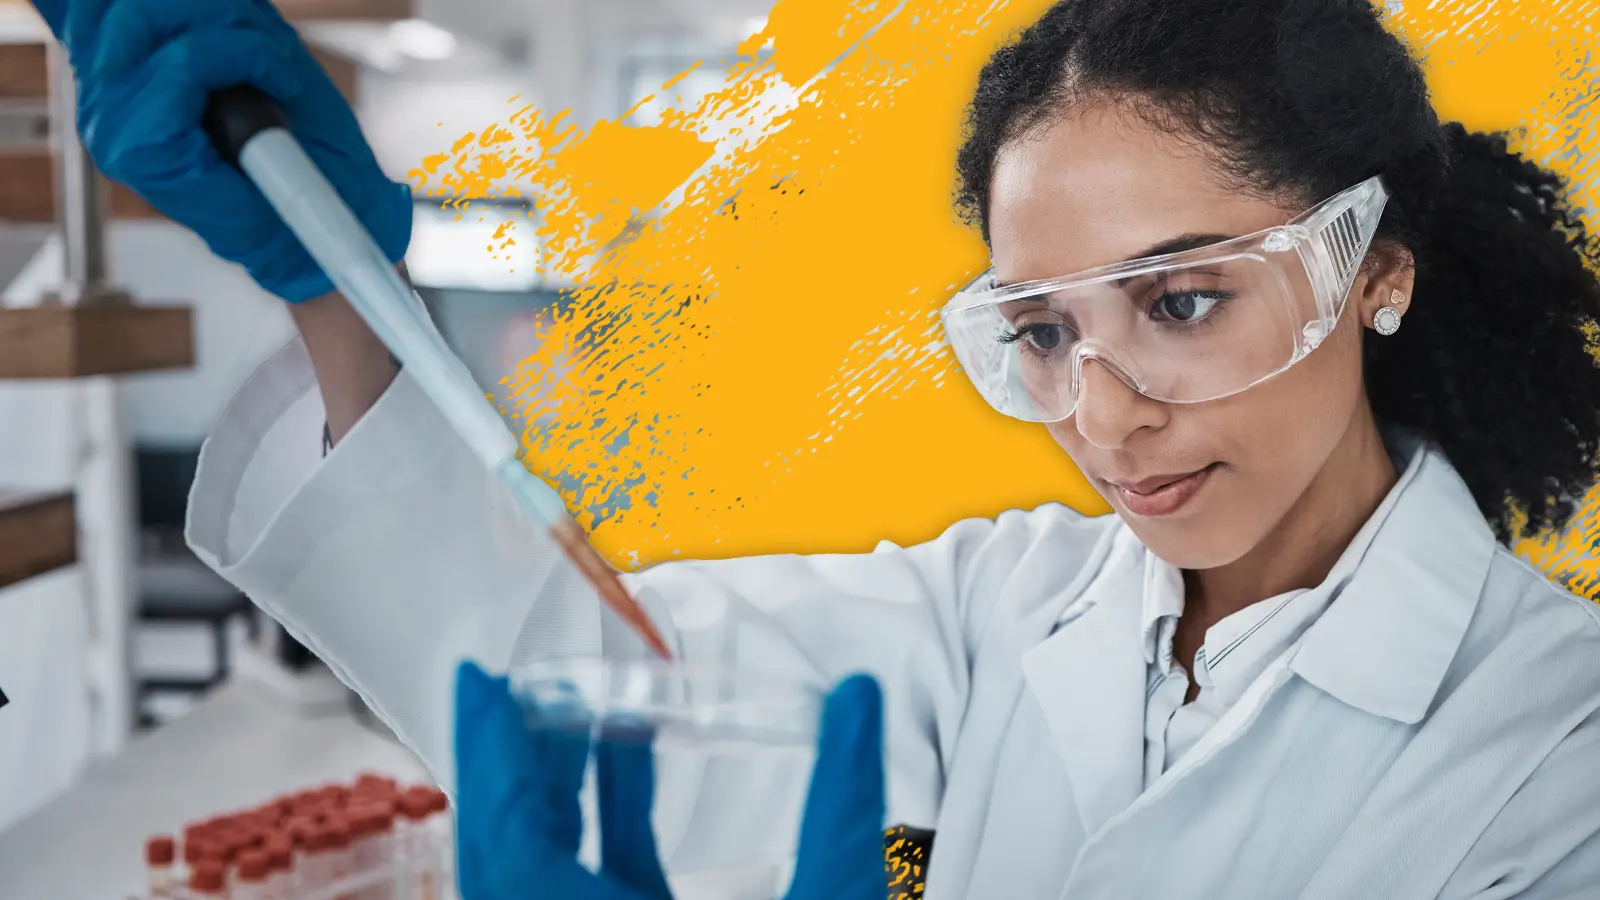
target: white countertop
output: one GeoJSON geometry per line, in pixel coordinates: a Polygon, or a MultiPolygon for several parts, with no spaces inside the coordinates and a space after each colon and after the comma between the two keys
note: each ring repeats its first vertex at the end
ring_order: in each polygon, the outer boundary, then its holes
{"type": "Polygon", "coordinates": [[[92,766],[74,788],[0,835],[0,898],[7,900],[120,900],[145,890],[144,843],[153,834],[178,832],[184,824],[222,812],[254,806],[286,791],[349,779],[367,770],[414,782],[427,780],[421,765],[405,747],[365,727],[347,712],[309,716],[278,703],[262,686],[236,681],[216,690],[185,717],[133,741],[121,756],[92,766]]]}

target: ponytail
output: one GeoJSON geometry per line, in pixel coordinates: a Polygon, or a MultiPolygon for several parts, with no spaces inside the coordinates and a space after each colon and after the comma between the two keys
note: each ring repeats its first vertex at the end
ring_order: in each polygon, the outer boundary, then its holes
{"type": "Polygon", "coordinates": [[[1600,452],[1600,369],[1589,329],[1600,317],[1600,247],[1566,203],[1562,179],[1508,149],[1504,135],[1469,131],[1457,122],[1441,127],[1438,141],[1394,167],[1385,177],[1395,198],[1394,221],[1379,233],[1405,245],[1413,253],[1417,285],[1401,331],[1393,336],[1365,335],[1366,381],[1374,412],[1381,420],[1415,428],[1441,447],[1463,477],[1502,540],[1512,539],[1512,504],[1526,516],[1525,532],[1538,533],[1567,522],[1585,491],[1595,483],[1600,452]]]}

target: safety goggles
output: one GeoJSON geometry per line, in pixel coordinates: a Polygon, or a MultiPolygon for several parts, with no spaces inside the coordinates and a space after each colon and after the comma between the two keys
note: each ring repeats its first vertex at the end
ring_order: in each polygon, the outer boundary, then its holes
{"type": "Polygon", "coordinates": [[[940,312],[945,332],[961,365],[985,399],[1000,412],[1025,421],[1054,422],[1070,417],[1078,407],[1084,362],[1092,358],[1141,395],[1171,403],[1200,403],[1236,394],[1280,374],[1311,353],[1334,329],[1389,195],[1376,175],[1326,200],[1283,225],[1187,250],[1115,263],[1063,277],[997,286],[991,269],[960,291],[940,312]]]}

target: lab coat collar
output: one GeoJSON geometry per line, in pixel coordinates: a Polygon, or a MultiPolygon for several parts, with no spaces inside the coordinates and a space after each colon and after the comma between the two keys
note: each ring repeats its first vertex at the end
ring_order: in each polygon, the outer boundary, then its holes
{"type": "Polygon", "coordinates": [[[1352,707],[1409,725],[1425,717],[1471,621],[1496,548],[1496,539],[1467,487],[1441,452],[1402,433],[1390,432],[1390,441],[1411,456],[1404,475],[1385,501],[1388,513],[1368,521],[1373,530],[1360,552],[1342,558],[1329,582],[1342,585],[1335,600],[1309,630],[1289,666],[1304,680],[1352,707]]]}
{"type": "MultiPolygon", "coordinates": [[[[1337,559],[1322,582],[1309,589],[1298,589],[1270,597],[1225,618],[1208,629],[1199,659],[1180,661],[1202,686],[1215,690],[1225,705],[1235,703],[1271,658],[1275,657],[1301,633],[1308,631],[1358,571],[1366,552],[1419,472],[1425,453],[1421,443],[1404,431],[1390,429],[1384,433],[1385,444],[1400,471],[1396,482],[1337,559]],[[1267,622],[1284,633],[1279,642],[1261,639],[1230,648],[1239,638],[1267,622]],[[1231,654],[1228,666],[1221,664],[1231,654]]],[[[1146,553],[1144,620],[1147,662],[1153,663],[1158,653],[1172,654],[1170,644],[1165,649],[1156,644],[1161,617],[1181,615],[1184,609],[1186,588],[1181,571],[1152,553],[1146,553]]]]}
{"type": "MultiPolygon", "coordinates": [[[[1161,623],[1165,618],[1181,616],[1184,609],[1185,588],[1181,570],[1164,562],[1152,553],[1147,552],[1144,573],[1142,612],[1142,638],[1146,665],[1154,665],[1159,654],[1171,655],[1170,641],[1163,648],[1161,638],[1161,623]]],[[[1169,660],[1165,660],[1162,667],[1163,673],[1168,668],[1169,660]]]]}
{"type": "MultiPolygon", "coordinates": [[[[1398,434],[1391,444],[1405,463],[1402,476],[1322,585],[1335,598],[1302,638],[1289,667],[1301,678],[1352,707],[1407,723],[1419,722],[1430,705],[1469,625],[1496,546],[1494,537],[1462,480],[1439,452],[1398,434]]],[[[1088,834],[1094,835],[1139,796],[1144,784],[1143,750],[1147,665],[1142,627],[1147,551],[1125,525],[1118,526],[1109,556],[1048,638],[1021,655],[1023,673],[1067,770],[1080,818],[1088,834]]]]}
{"type": "Polygon", "coordinates": [[[1136,799],[1143,787],[1143,752],[1146,668],[1139,645],[1143,549],[1130,530],[1120,527],[1109,554],[1074,606],[1067,627],[1060,626],[1043,642],[1025,651],[1020,661],[1023,674],[1062,759],[1072,787],[1076,808],[1087,833],[1093,834],[1136,799]]]}

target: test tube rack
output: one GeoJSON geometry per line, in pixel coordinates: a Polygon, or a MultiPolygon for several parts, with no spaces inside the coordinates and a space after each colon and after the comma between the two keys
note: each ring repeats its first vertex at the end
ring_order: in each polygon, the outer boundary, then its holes
{"type": "Polygon", "coordinates": [[[147,841],[145,854],[149,877],[147,900],[457,900],[453,867],[453,828],[444,792],[428,786],[403,787],[394,779],[367,773],[350,784],[333,784],[279,797],[257,807],[189,824],[176,835],[157,835],[147,841]]]}

